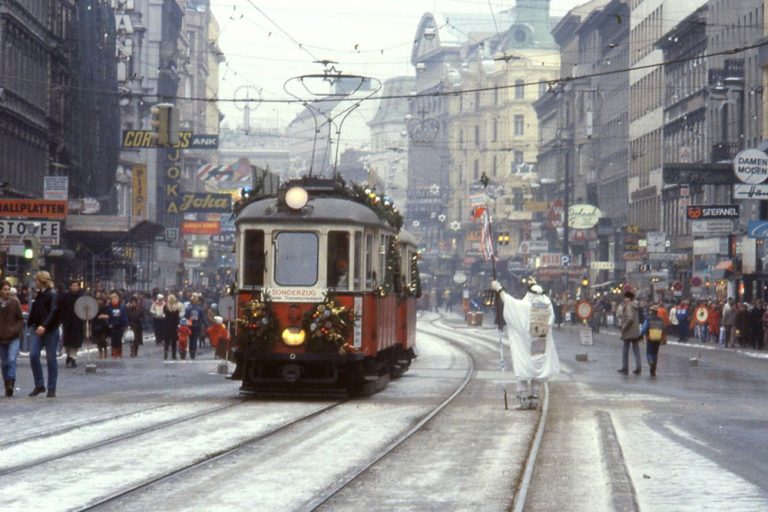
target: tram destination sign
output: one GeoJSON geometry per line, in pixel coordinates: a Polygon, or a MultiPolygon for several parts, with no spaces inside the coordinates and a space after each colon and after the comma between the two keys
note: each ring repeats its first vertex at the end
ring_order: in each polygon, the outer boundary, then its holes
{"type": "Polygon", "coordinates": [[[689,205],[686,209],[687,218],[691,220],[728,219],[738,218],[740,214],[740,205],[734,205],[689,205]]]}

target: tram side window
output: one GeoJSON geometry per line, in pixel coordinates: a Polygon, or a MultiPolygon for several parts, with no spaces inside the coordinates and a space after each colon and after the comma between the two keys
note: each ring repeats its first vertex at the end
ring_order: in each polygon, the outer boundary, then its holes
{"type": "Polygon", "coordinates": [[[275,237],[275,284],[283,286],[312,286],[317,283],[318,273],[318,237],[315,233],[307,232],[280,232],[275,237]]]}
{"type": "Polygon", "coordinates": [[[244,267],[243,276],[245,286],[263,286],[264,282],[265,262],[264,233],[262,230],[247,230],[245,236],[243,254],[243,263],[244,267]]]}
{"type": "Polygon", "coordinates": [[[330,287],[335,287],[342,290],[349,290],[349,233],[340,231],[331,231],[328,233],[327,246],[327,285],[330,287]]]}
{"type": "Polygon", "coordinates": [[[374,234],[366,234],[365,245],[365,273],[366,271],[365,286],[366,289],[371,289],[378,286],[378,278],[376,270],[374,267],[374,234]]]}
{"type": "Polygon", "coordinates": [[[354,245],[354,290],[360,290],[360,285],[363,281],[362,277],[363,271],[362,257],[363,253],[362,247],[363,241],[363,234],[360,232],[355,232],[354,245]]]}

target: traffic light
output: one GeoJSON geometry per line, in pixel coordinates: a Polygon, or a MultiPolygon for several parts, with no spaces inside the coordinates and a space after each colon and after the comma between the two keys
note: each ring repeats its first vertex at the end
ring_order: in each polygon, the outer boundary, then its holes
{"type": "Polygon", "coordinates": [[[179,113],[177,108],[173,104],[165,103],[158,103],[150,108],[150,112],[151,116],[150,123],[153,133],[153,137],[157,146],[173,146],[179,143],[179,113]]]}
{"type": "Polygon", "coordinates": [[[581,282],[581,285],[584,287],[588,287],[590,282],[588,278],[586,277],[584,277],[581,282]]]}
{"type": "Polygon", "coordinates": [[[510,241],[510,236],[509,232],[500,232],[497,238],[499,246],[504,246],[509,245],[510,241]]]}
{"type": "Polygon", "coordinates": [[[178,145],[179,141],[179,130],[180,116],[179,109],[172,105],[169,105],[168,122],[168,144],[172,146],[178,145]]]}
{"type": "Polygon", "coordinates": [[[30,260],[34,258],[34,248],[32,240],[24,240],[24,249],[23,253],[24,259],[30,260]]]}

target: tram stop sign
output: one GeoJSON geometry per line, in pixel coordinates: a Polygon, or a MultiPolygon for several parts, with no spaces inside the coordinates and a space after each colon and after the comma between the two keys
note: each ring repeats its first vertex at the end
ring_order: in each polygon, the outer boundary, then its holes
{"type": "Polygon", "coordinates": [[[97,315],[98,309],[98,304],[94,297],[88,295],[84,295],[77,299],[74,305],[74,310],[77,317],[84,321],[92,320],[97,315]]]}

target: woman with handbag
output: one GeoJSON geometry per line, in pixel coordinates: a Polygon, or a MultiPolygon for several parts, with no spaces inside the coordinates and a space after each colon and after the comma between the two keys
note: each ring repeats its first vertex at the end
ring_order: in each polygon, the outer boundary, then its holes
{"type": "Polygon", "coordinates": [[[139,347],[143,341],[144,310],[141,306],[137,297],[132,297],[128,304],[127,313],[129,328],[126,332],[126,340],[130,345],[130,357],[137,357],[139,347]],[[128,335],[129,331],[132,334],[128,335]]]}

